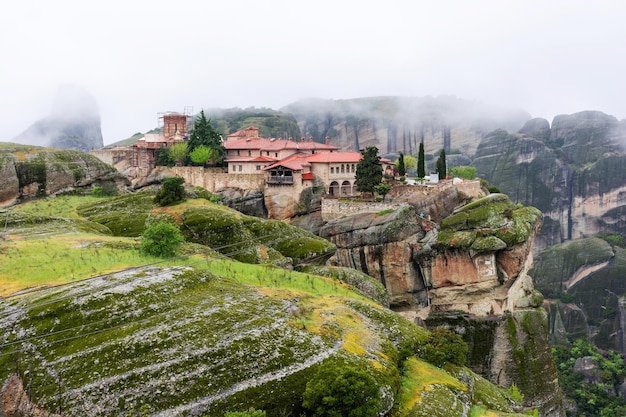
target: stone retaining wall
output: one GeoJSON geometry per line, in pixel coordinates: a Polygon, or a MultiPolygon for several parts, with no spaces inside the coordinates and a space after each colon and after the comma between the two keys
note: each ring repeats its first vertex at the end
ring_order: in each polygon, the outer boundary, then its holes
{"type": "Polygon", "coordinates": [[[326,221],[330,221],[341,217],[363,213],[377,213],[389,209],[396,210],[408,204],[404,202],[392,202],[390,203],[382,202],[345,201],[332,198],[323,198],[321,211],[323,220],[326,221]]]}

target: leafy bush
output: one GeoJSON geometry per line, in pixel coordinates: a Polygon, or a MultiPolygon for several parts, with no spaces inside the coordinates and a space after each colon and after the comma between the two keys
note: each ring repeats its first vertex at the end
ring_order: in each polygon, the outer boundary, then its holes
{"type": "Polygon", "coordinates": [[[377,382],[366,370],[347,364],[334,361],[327,361],[320,368],[317,374],[307,383],[303,398],[303,407],[310,411],[312,417],[368,417],[378,415],[381,405],[381,394],[377,382]]]}
{"type": "Polygon", "coordinates": [[[580,415],[609,417],[626,415],[626,400],[615,393],[620,391],[620,387],[626,374],[626,364],[620,352],[609,351],[603,355],[594,345],[585,340],[577,339],[571,349],[558,345],[551,350],[557,366],[559,377],[559,383],[568,399],[576,403],[580,415]],[[581,372],[574,372],[576,358],[592,357],[597,367],[596,370],[598,379],[591,381],[581,372]]]}
{"type": "Polygon", "coordinates": [[[477,175],[477,171],[475,167],[469,166],[459,166],[455,167],[451,167],[450,172],[452,176],[470,180],[475,179],[477,175]]]}
{"type": "Polygon", "coordinates": [[[444,327],[437,327],[431,331],[428,341],[421,349],[421,357],[426,361],[438,367],[442,367],[448,364],[463,366],[467,359],[468,347],[460,335],[451,330],[444,327]]]}
{"type": "Polygon", "coordinates": [[[183,236],[178,228],[172,224],[167,222],[159,222],[148,227],[144,232],[142,236],[141,248],[141,252],[148,255],[163,257],[169,257],[174,255],[178,247],[184,240],[183,236]]]}
{"type": "Polygon", "coordinates": [[[180,177],[171,177],[164,180],[161,188],[157,194],[154,198],[154,202],[162,206],[167,206],[176,204],[185,200],[184,193],[184,189],[183,185],[184,179],[180,177]]]}

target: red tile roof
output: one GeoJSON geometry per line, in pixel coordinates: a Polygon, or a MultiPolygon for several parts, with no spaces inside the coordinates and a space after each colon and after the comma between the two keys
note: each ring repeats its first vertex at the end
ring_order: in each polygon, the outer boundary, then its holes
{"type": "Polygon", "coordinates": [[[225,162],[257,162],[266,164],[269,163],[276,162],[277,160],[276,158],[272,158],[264,156],[253,156],[249,157],[235,156],[237,157],[227,158],[226,157],[225,162]]]}
{"type": "Polygon", "coordinates": [[[314,174],[312,172],[302,173],[302,180],[314,180],[314,174]]]}
{"type": "Polygon", "coordinates": [[[359,152],[321,152],[309,156],[308,161],[312,163],[358,163],[362,158],[362,154],[359,152]]]}
{"type": "Polygon", "coordinates": [[[264,170],[268,170],[280,166],[296,171],[302,170],[305,167],[311,166],[307,159],[310,155],[300,153],[296,153],[275,163],[264,168],[264,170]]]}

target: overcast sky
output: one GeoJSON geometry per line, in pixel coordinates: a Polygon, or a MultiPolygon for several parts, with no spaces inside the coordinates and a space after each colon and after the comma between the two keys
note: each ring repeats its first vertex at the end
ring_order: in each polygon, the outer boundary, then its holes
{"type": "Polygon", "coordinates": [[[219,107],[281,107],[299,99],[311,97],[339,99],[382,95],[425,96],[452,95],[464,99],[522,108],[534,116],[552,120],[553,115],[588,110],[601,110],[620,119],[626,118],[626,1],[616,0],[431,0],[318,0],[305,2],[290,0],[166,0],[54,0],[23,0],[4,3],[0,17],[0,125],[2,141],[10,140],[39,118],[47,116],[59,85],[76,84],[94,95],[100,108],[104,143],[110,143],[156,127],[158,112],[219,107]]]}

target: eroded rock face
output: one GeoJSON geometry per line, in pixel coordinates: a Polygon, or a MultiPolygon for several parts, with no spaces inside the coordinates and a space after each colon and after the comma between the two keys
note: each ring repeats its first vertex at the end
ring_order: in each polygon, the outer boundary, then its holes
{"type": "Polygon", "coordinates": [[[264,204],[264,196],[262,191],[254,190],[244,190],[237,188],[226,188],[215,192],[222,197],[222,202],[229,207],[233,208],[245,214],[263,218],[267,217],[267,211],[264,204]]]}
{"type": "Polygon", "coordinates": [[[7,206],[20,199],[53,195],[59,192],[94,186],[100,186],[118,189],[131,185],[128,179],[112,167],[92,156],[82,152],[66,150],[45,150],[40,148],[26,147],[27,148],[4,149],[0,154],[0,206],[7,206]]]}
{"type": "Polygon", "coordinates": [[[0,404],[0,416],[5,417],[22,417],[26,416],[33,417],[60,417],[60,415],[48,412],[42,409],[35,404],[31,402],[25,389],[22,380],[19,375],[15,374],[6,380],[0,391],[0,397],[2,401],[0,404]]]}
{"type": "Polygon", "coordinates": [[[544,213],[544,225],[536,241],[535,252],[539,252],[545,248],[565,241],[601,233],[611,233],[626,234],[626,222],[623,215],[626,211],[624,199],[626,188],[623,175],[618,174],[626,170],[626,128],[613,117],[600,112],[587,111],[569,115],[561,115],[554,118],[551,128],[546,131],[546,122],[541,119],[532,119],[515,135],[500,129],[486,135],[478,147],[472,165],[476,166],[479,176],[485,178],[516,202],[536,207],[544,213]]]}
{"type": "Polygon", "coordinates": [[[0,153],[0,207],[10,205],[14,203],[18,199],[20,190],[19,183],[15,167],[15,158],[11,155],[7,153],[0,153]]]}
{"type": "Polygon", "coordinates": [[[510,386],[514,381],[527,397],[526,406],[539,408],[544,416],[564,416],[561,395],[548,340],[548,316],[542,308],[543,298],[534,288],[529,272],[533,261],[532,246],[541,224],[541,213],[533,207],[519,207],[502,194],[492,194],[460,207],[437,224],[422,218],[414,207],[427,208],[409,198],[406,207],[393,213],[347,216],[323,227],[321,233],[338,246],[335,263],[359,269],[379,279],[388,290],[392,308],[406,316],[422,318],[429,326],[446,325],[463,335],[470,348],[469,366],[499,385],[510,386]]]}

